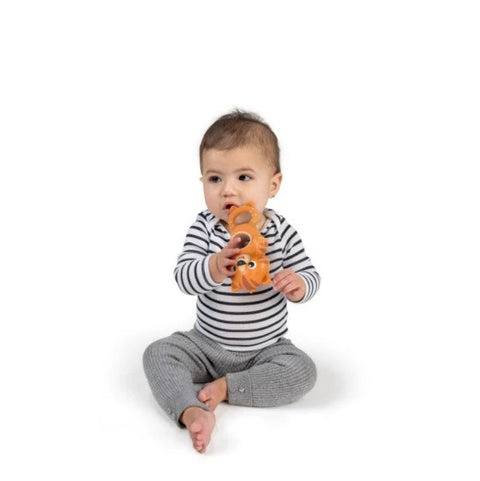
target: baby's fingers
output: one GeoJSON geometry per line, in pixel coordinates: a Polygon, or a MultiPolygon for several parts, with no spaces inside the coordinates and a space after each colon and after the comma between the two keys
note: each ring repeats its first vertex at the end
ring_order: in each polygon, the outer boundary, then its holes
{"type": "Polygon", "coordinates": [[[235,259],[226,258],[222,258],[220,262],[220,267],[225,275],[230,275],[231,273],[231,269],[229,269],[233,266],[237,264],[236,263],[235,259]]]}
{"type": "Polygon", "coordinates": [[[236,260],[234,259],[228,258],[224,258],[222,261],[222,266],[231,266],[236,265],[236,260]]]}
{"type": "Polygon", "coordinates": [[[226,259],[227,258],[231,258],[239,254],[241,250],[242,249],[234,248],[224,248],[223,253],[226,259]]]}
{"type": "Polygon", "coordinates": [[[281,291],[282,294],[287,295],[295,291],[300,287],[297,282],[293,281],[283,287],[281,291]]]}
{"type": "Polygon", "coordinates": [[[227,245],[226,244],[225,248],[236,248],[236,246],[238,246],[241,241],[241,238],[238,236],[234,236],[236,237],[231,238],[227,245]]]}
{"type": "Polygon", "coordinates": [[[230,240],[226,246],[221,250],[219,254],[223,257],[230,258],[238,254],[239,253],[241,249],[235,247],[238,243],[240,239],[236,238],[230,240]]]}
{"type": "Polygon", "coordinates": [[[273,288],[276,290],[282,290],[284,286],[291,282],[295,279],[295,277],[292,271],[288,270],[283,270],[285,271],[282,271],[274,277],[273,282],[273,288]]]}
{"type": "Polygon", "coordinates": [[[281,282],[274,286],[274,290],[277,290],[285,294],[291,290],[292,286],[295,286],[295,280],[290,278],[288,278],[281,281],[281,282]]]}

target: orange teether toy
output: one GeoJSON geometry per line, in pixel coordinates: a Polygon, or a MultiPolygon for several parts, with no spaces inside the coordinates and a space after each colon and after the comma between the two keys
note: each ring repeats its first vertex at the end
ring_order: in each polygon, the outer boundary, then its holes
{"type": "Polygon", "coordinates": [[[262,237],[256,226],[258,219],[258,212],[255,208],[253,202],[249,202],[241,207],[232,207],[229,216],[229,223],[232,239],[237,237],[242,240],[235,246],[241,249],[240,253],[235,257],[237,263],[232,269],[235,273],[232,279],[232,284],[231,288],[233,292],[245,289],[251,293],[260,285],[270,284],[271,280],[269,273],[269,260],[265,255],[268,245],[268,240],[262,237]]]}

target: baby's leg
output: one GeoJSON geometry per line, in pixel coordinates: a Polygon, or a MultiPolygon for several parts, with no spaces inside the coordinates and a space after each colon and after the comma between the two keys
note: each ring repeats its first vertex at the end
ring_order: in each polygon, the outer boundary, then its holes
{"type": "Polygon", "coordinates": [[[215,422],[215,417],[207,405],[198,399],[198,383],[209,382],[216,374],[208,360],[197,343],[191,338],[189,332],[184,333],[177,333],[153,343],[146,350],[143,358],[145,372],[154,396],[158,403],[173,420],[181,427],[186,426],[191,436],[194,448],[203,453],[208,445],[215,422]]]}
{"type": "Polygon", "coordinates": [[[288,339],[282,339],[275,344],[264,349],[254,358],[252,367],[244,371],[226,374],[228,389],[228,400],[230,404],[259,407],[270,407],[283,405],[296,401],[313,388],[316,380],[316,370],[314,362],[302,351],[296,347],[288,339]]]}
{"type": "Polygon", "coordinates": [[[196,406],[208,411],[209,409],[206,405],[198,400],[196,388],[194,382],[206,382],[212,379],[204,362],[202,353],[196,344],[189,339],[188,333],[175,333],[169,337],[153,342],[146,350],[143,357],[145,373],[154,396],[158,403],[172,419],[181,425],[180,420],[181,415],[187,407],[196,406]]]}

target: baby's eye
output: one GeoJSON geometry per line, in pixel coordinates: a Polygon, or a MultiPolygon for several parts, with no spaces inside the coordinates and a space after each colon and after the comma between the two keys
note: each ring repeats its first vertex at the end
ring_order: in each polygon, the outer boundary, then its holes
{"type": "Polygon", "coordinates": [[[249,175],[245,174],[243,174],[239,176],[239,180],[242,181],[247,181],[252,179],[249,175]]]}
{"type": "Polygon", "coordinates": [[[211,176],[208,178],[209,182],[214,183],[219,183],[221,180],[221,178],[217,176],[211,176]]]}

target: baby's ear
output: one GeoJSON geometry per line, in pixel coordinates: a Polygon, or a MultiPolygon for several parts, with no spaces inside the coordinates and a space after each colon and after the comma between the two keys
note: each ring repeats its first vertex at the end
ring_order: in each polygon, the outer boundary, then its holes
{"type": "Polygon", "coordinates": [[[283,177],[281,173],[278,173],[273,176],[271,180],[270,197],[271,198],[275,197],[279,190],[282,182],[283,177]]]}

